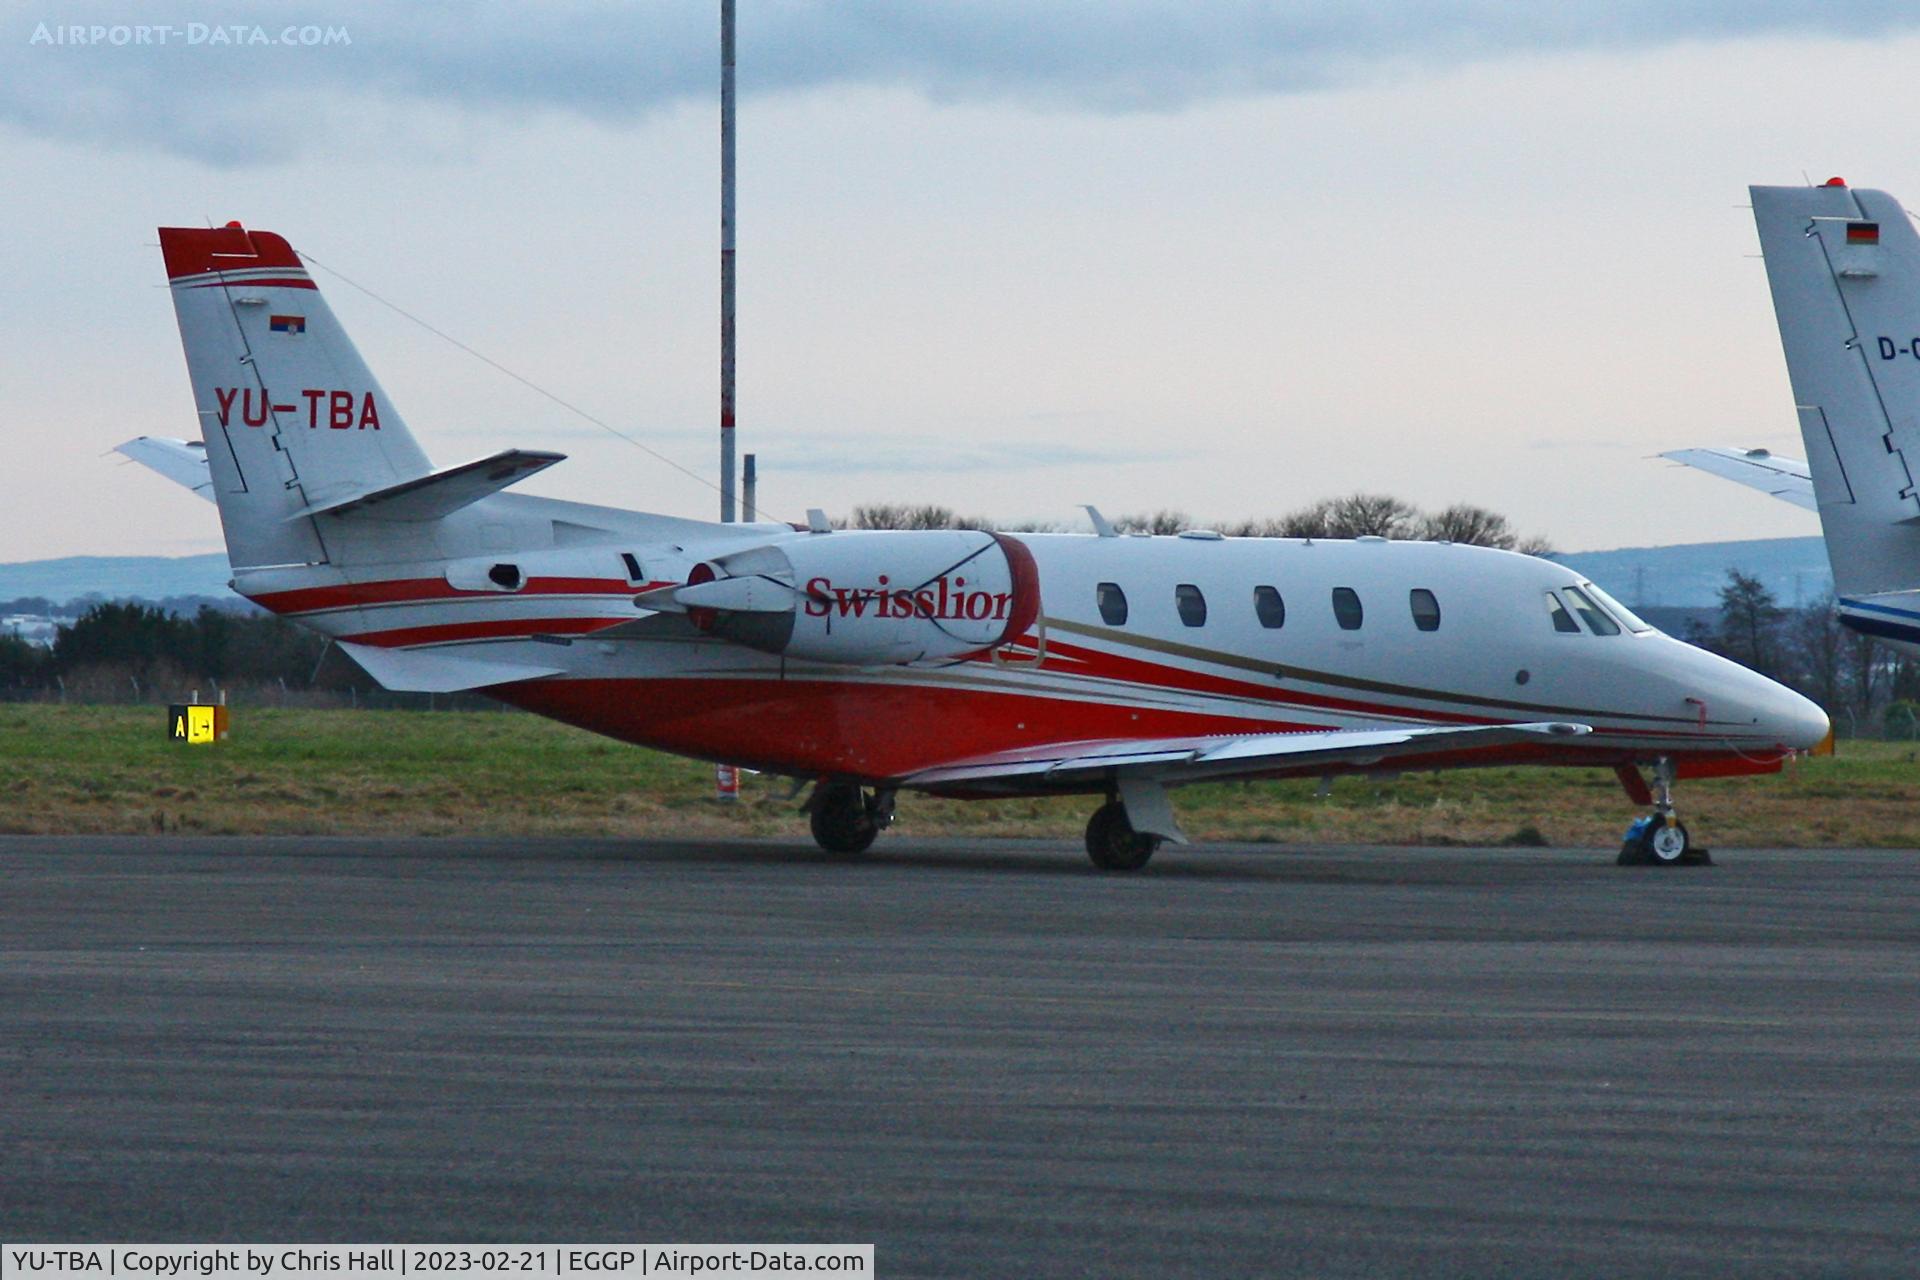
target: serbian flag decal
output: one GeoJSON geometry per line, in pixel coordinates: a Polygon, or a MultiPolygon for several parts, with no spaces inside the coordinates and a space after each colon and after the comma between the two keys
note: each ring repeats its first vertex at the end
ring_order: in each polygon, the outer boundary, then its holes
{"type": "MultiPolygon", "coordinates": [[[[303,334],[307,325],[304,316],[272,315],[270,319],[270,331],[278,333],[303,334]]],[[[1852,233],[1850,228],[1849,237],[1851,242],[1852,233]]]]}
{"type": "Polygon", "coordinates": [[[1846,243],[1850,245],[1877,245],[1879,240],[1879,224],[1875,222],[1849,222],[1846,227],[1846,243]]]}

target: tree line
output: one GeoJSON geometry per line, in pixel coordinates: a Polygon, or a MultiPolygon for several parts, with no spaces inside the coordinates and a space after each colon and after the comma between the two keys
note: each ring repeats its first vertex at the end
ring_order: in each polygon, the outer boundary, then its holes
{"type": "Polygon", "coordinates": [[[58,627],[52,646],[31,643],[12,633],[0,634],[0,697],[19,699],[56,695],[91,701],[173,701],[197,689],[211,697],[224,688],[273,689],[279,701],[287,694],[321,693],[320,701],[380,700],[378,688],[345,656],[329,657],[326,638],[265,612],[242,613],[204,603],[191,613],[138,602],[99,602],[58,627]]]}
{"type": "Polygon", "coordinates": [[[1920,737],[1920,663],[1839,622],[1832,595],[1798,608],[1783,606],[1761,580],[1730,569],[1720,592],[1717,619],[1685,626],[1681,638],[1733,660],[1795,689],[1826,709],[1841,734],[1920,737]]]}
{"type": "MultiPolygon", "coordinates": [[[[1470,504],[1456,504],[1429,513],[1393,496],[1361,492],[1317,502],[1278,517],[1258,517],[1204,525],[1177,509],[1124,515],[1110,521],[1119,532],[1170,535],[1205,526],[1226,536],[1347,539],[1365,536],[1454,542],[1548,556],[1554,550],[1545,538],[1519,535],[1504,515],[1470,504]]],[[[986,518],[961,515],[951,508],[933,504],[868,504],[854,507],[850,517],[834,522],[841,527],[864,529],[977,529],[1010,532],[1060,532],[1065,527],[1043,522],[997,523],[986,518]]]]}

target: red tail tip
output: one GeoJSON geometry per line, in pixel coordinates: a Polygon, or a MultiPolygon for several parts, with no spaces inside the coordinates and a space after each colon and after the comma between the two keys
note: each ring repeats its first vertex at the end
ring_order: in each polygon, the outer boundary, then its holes
{"type": "Polygon", "coordinates": [[[169,279],[216,270],[240,270],[262,268],[302,269],[301,261],[283,237],[270,232],[247,232],[238,220],[218,228],[159,228],[159,237],[169,279]]]}

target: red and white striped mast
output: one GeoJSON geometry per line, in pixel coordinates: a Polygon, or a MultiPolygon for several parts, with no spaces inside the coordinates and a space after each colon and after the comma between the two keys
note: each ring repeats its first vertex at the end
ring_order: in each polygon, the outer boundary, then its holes
{"type": "MultiPolygon", "coordinates": [[[[735,0],[721,0],[721,264],[720,522],[735,522],[735,47],[735,0]]],[[[724,802],[737,800],[739,775],[736,765],[716,764],[716,798],[724,802]]]]}
{"type": "Polygon", "coordinates": [[[721,390],[720,411],[721,467],[720,521],[727,524],[736,520],[735,493],[735,11],[735,0],[721,0],[721,390]]]}

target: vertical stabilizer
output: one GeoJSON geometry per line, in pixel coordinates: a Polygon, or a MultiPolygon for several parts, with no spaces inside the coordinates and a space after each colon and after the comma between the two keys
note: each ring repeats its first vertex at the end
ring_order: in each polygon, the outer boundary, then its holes
{"type": "Polygon", "coordinates": [[[159,234],[230,558],[236,568],[327,562],[328,549],[316,522],[298,513],[428,475],[430,464],[329,309],[298,256],[283,237],[230,224],[221,228],[160,228],[159,234]]]}
{"type": "Polygon", "coordinates": [[[1842,597],[1920,588],[1920,238],[1898,201],[1884,192],[1850,189],[1836,180],[1822,187],[1752,187],[1752,202],[1829,556],[1842,597]]]}

